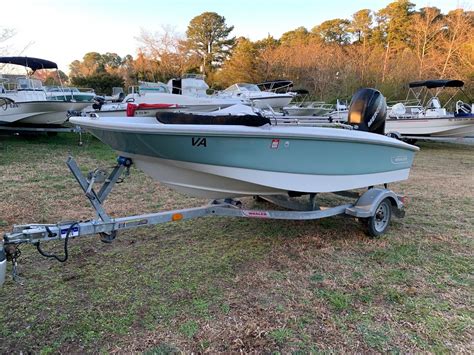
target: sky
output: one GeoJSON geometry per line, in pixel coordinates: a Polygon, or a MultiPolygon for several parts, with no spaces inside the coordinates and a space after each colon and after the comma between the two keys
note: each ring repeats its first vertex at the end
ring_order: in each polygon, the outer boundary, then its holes
{"type": "MultiPolygon", "coordinates": [[[[76,59],[81,60],[86,52],[112,52],[122,56],[129,54],[135,57],[140,43],[138,39],[142,30],[152,32],[163,31],[163,27],[169,27],[178,33],[184,34],[191,19],[207,11],[215,12],[225,17],[227,24],[235,27],[231,35],[248,37],[252,40],[258,40],[270,35],[278,39],[284,32],[303,26],[309,30],[324,21],[335,18],[350,18],[352,14],[361,9],[367,8],[376,11],[384,7],[394,0],[239,0],[235,1],[217,0],[25,0],[8,2],[8,12],[2,11],[2,20],[0,24],[0,31],[4,28],[14,29],[17,33],[10,40],[0,43],[0,47],[7,47],[8,55],[23,55],[51,60],[57,63],[61,70],[68,73],[70,63],[76,59]]],[[[412,0],[418,8],[426,6],[436,6],[445,13],[460,6],[466,9],[474,9],[474,0],[412,0]]],[[[0,0],[1,4],[8,0],[0,0]]]]}

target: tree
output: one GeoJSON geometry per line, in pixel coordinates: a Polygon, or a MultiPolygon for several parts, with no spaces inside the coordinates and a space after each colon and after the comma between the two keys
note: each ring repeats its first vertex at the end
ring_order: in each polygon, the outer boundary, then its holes
{"type": "Polygon", "coordinates": [[[186,45],[187,49],[198,56],[203,64],[202,69],[203,73],[207,73],[220,66],[229,55],[231,50],[235,43],[235,37],[228,37],[234,28],[234,26],[227,26],[225,22],[225,18],[214,12],[205,12],[200,15],[193,18],[189,24],[186,33],[187,38],[186,45]]]}
{"type": "MultiPolygon", "coordinates": [[[[418,74],[418,78],[422,79],[426,66],[426,60],[436,43],[436,39],[439,38],[440,31],[442,30],[443,26],[441,11],[437,8],[433,7],[425,7],[413,15],[411,24],[412,40],[413,45],[419,65],[418,74]]],[[[432,58],[432,63],[434,62],[434,58],[432,58]]]]}
{"type": "Polygon", "coordinates": [[[72,77],[71,82],[74,86],[92,88],[98,94],[104,95],[108,95],[112,94],[112,87],[123,87],[125,83],[124,84],[124,80],[121,76],[114,74],[110,74],[106,72],[98,72],[91,75],[83,77],[72,77]]]}
{"type": "Polygon", "coordinates": [[[77,60],[73,61],[70,65],[70,77],[88,76],[93,74],[99,71],[105,71],[104,61],[102,57],[99,53],[95,52],[87,52],[83,57],[82,61],[77,60]]]}
{"type": "Polygon", "coordinates": [[[384,8],[377,12],[377,20],[378,24],[375,31],[377,40],[385,46],[385,53],[382,74],[382,82],[385,81],[390,55],[392,51],[398,52],[409,45],[410,33],[410,28],[408,25],[411,19],[410,17],[413,12],[413,9],[415,5],[407,0],[398,0],[391,3],[384,8]]]}
{"type": "Polygon", "coordinates": [[[457,75],[458,70],[462,65],[470,69],[471,75],[474,70],[474,66],[472,62],[473,55],[472,50],[474,39],[474,12],[466,12],[461,9],[457,9],[449,12],[445,19],[445,23],[444,32],[442,37],[441,46],[444,50],[444,62],[441,67],[440,76],[443,77],[451,70],[452,75],[457,75]]]}
{"type": "Polygon", "coordinates": [[[334,19],[332,20],[328,20],[313,28],[312,32],[317,34],[327,42],[332,43],[344,44],[348,44],[350,40],[350,35],[348,31],[349,29],[350,21],[343,19],[334,19]]]}
{"type": "Polygon", "coordinates": [[[378,11],[376,15],[378,23],[376,29],[379,35],[379,39],[388,47],[396,48],[405,47],[410,42],[410,26],[411,16],[414,12],[414,6],[416,5],[406,0],[398,0],[389,4],[384,8],[378,11]]]}
{"type": "Polygon", "coordinates": [[[36,78],[42,81],[44,85],[53,86],[58,86],[68,81],[68,77],[64,72],[60,70],[56,71],[46,70],[38,70],[32,75],[36,78]]]}
{"type": "Polygon", "coordinates": [[[298,43],[307,43],[310,37],[310,33],[308,31],[305,27],[301,26],[302,27],[299,27],[294,30],[283,33],[280,39],[280,43],[284,45],[290,45],[298,43]]]}
{"type": "Polygon", "coordinates": [[[351,33],[356,37],[356,41],[360,43],[366,41],[370,38],[372,30],[371,29],[373,18],[371,10],[367,9],[362,9],[364,10],[360,10],[353,14],[348,30],[351,33]]]}
{"type": "Polygon", "coordinates": [[[122,58],[116,53],[109,53],[102,54],[95,52],[87,52],[84,56],[82,61],[76,60],[70,64],[70,77],[71,81],[74,85],[93,88],[99,93],[110,93],[113,86],[124,86],[125,81],[130,84],[134,81],[133,66],[133,58],[129,55],[122,58]]]}
{"type": "Polygon", "coordinates": [[[257,50],[251,41],[243,37],[238,39],[233,51],[232,55],[223,65],[222,69],[216,74],[216,80],[220,85],[222,87],[226,87],[236,82],[251,82],[251,83],[259,81],[259,75],[257,71],[257,50]]]}
{"type": "Polygon", "coordinates": [[[195,59],[191,56],[187,55],[181,36],[176,33],[173,28],[164,26],[161,31],[153,33],[143,30],[138,39],[142,44],[140,48],[140,59],[143,65],[148,61],[146,64],[148,70],[153,69],[150,73],[154,80],[166,81],[173,77],[181,76],[184,73],[194,67],[199,65],[195,59]]]}

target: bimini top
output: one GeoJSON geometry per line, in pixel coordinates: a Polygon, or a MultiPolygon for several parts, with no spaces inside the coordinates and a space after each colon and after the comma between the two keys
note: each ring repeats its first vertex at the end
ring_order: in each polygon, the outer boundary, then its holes
{"type": "Polygon", "coordinates": [[[425,81],[421,81],[408,83],[410,88],[421,87],[433,88],[446,87],[462,87],[464,86],[464,82],[460,80],[429,80],[425,81]]]}
{"type": "Polygon", "coordinates": [[[34,71],[41,69],[58,69],[57,64],[51,61],[46,60],[37,58],[29,57],[0,57],[0,63],[19,65],[30,68],[34,71]]]}

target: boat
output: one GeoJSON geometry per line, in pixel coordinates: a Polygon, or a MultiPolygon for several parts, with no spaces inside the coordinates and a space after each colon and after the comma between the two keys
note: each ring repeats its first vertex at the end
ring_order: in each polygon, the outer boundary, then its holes
{"type": "Polygon", "coordinates": [[[81,89],[74,87],[50,86],[46,86],[45,89],[48,100],[62,101],[75,102],[86,102],[91,103],[95,100],[96,95],[93,89],[81,89]]]}
{"type": "Polygon", "coordinates": [[[199,112],[209,112],[242,103],[249,103],[246,99],[224,98],[205,94],[206,88],[209,88],[202,78],[192,76],[170,80],[168,84],[157,82],[148,82],[140,81],[138,86],[130,87],[128,95],[124,97],[122,101],[111,103],[99,102],[92,106],[100,116],[119,117],[129,116],[130,111],[129,107],[135,106],[134,116],[154,117],[157,112],[173,110],[199,112]]]}
{"type": "Polygon", "coordinates": [[[230,86],[224,90],[218,93],[218,96],[230,98],[239,98],[249,100],[255,108],[264,109],[281,109],[289,104],[295,95],[293,92],[280,93],[269,91],[262,91],[256,84],[246,83],[237,83],[230,86]]]}
{"type": "Polygon", "coordinates": [[[346,129],[273,124],[271,119],[260,115],[243,113],[239,115],[219,114],[196,115],[188,113],[163,113],[153,117],[103,117],[99,114],[82,117],[72,117],[70,121],[88,131],[115,150],[121,156],[131,159],[137,167],[158,181],[180,192],[193,196],[215,199],[248,196],[296,195],[349,190],[394,182],[407,179],[417,147],[384,135],[385,117],[385,101],[380,92],[372,89],[364,89],[354,96],[346,129]]]}
{"type": "Polygon", "coordinates": [[[290,116],[326,116],[334,110],[334,105],[328,104],[324,102],[320,101],[310,101],[309,98],[310,96],[308,91],[304,89],[300,89],[298,90],[293,90],[294,96],[294,100],[292,100],[291,104],[282,108],[282,111],[286,114],[290,116]]]}
{"type": "Polygon", "coordinates": [[[324,116],[328,117],[332,113],[334,112],[334,105],[323,102],[300,102],[302,103],[297,103],[283,108],[283,111],[287,113],[291,116],[316,116],[320,117],[324,116]]]}
{"type": "Polygon", "coordinates": [[[464,83],[460,80],[429,80],[409,83],[409,92],[405,101],[397,103],[390,107],[386,126],[387,132],[399,135],[403,137],[437,137],[458,138],[474,136],[474,112],[472,106],[472,101],[463,89],[464,83]],[[440,104],[439,93],[446,88],[456,88],[463,93],[470,100],[471,104],[465,103],[460,100],[456,101],[454,112],[447,111],[448,105],[456,95],[456,93],[443,105],[440,104]],[[410,99],[410,95],[415,98],[410,99]]]}
{"type": "MultiPolygon", "coordinates": [[[[27,126],[50,127],[60,126],[66,122],[68,118],[68,112],[77,111],[81,110],[91,104],[88,102],[72,102],[57,100],[50,100],[45,91],[40,80],[25,76],[18,78],[13,88],[7,85],[11,83],[4,79],[0,82],[0,125],[5,126],[27,126]]],[[[0,57],[0,63],[17,65],[29,68],[34,72],[40,69],[57,69],[56,63],[43,59],[28,57],[0,57]]]]}

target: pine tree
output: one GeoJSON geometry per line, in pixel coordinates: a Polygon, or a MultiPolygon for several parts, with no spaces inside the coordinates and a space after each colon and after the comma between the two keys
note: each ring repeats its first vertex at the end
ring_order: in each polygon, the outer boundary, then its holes
{"type": "Polygon", "coordinates": [[[234,28],[234,26],[227,26],[225,22],[225,18],[214,12],[205,12],[200,15],[193,18],[190,22],[186,31],[187,39],[186,43],[189,51],[197,55],[201,58],[203,65],[202,72],[207,73],[220,66],[229,55],[232,48],[235,42],[235,37],[228,37],[234,28]]]}

